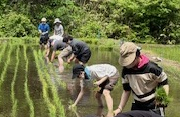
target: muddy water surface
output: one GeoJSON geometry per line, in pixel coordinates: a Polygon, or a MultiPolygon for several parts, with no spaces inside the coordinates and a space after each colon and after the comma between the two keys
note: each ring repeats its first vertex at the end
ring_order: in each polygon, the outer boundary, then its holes
{"type": "MultiPolygon", "coordinates": [[[[5,50],[3,56],[1,56],[0,67],[0,101],[0,117],[51,117],[49,112],[47,104],[44,100],[43,93],[42,82],[40,81],[36,66],[35,58],[33,54],[33,50],[38,51],[39,48],[36,46],[34,47],[26,45],[26,52],[28,60],[28,72],[25,72],[25,66],[27,62],[24,57],[24,45],[7,45],[5,50]],[[30,111],[30,107],[31,107],[25,94],[25,87],[26,83],[28,87],[28,93],[33,105],[34,112],[30,111]],[[17,53],[19,47],[19,53],[17,56],[17,53]],[[19,60],[19,64],[15,64],[18,62],[19,60]],[[18,70],[16,71],[16,65],[18,70]],[[26,80],[26,75],[28,76],[26,80]]],[[[95,98],[95,93],[97,88],[93,87],[92,82],[87,82],[84,97],[78,105],[76,111],[72,111],[68,110],[68,106],[73,103],[76,98],[78,94],[80,89],[78,80],[71,80],[72,75],[71,72],[72,65],[65,65],[65,70],[63,74],[59,74],[57,66],[57,60],[51,65],[45,63],[48,69],[48,74],[50,74],[52,83],[56,86],[58,93],[59,98],[60,98],[65,109],[65,113],[66,117],[95,117],[98,113],[99,115],[103,114],[106,115],[107,109],[106,105],[104,105],[104,108],[98,108],[97,102],[95,98]]],[[[180,86],[178,78],[175,80],[171,79],[171,77],[177,77],[172,74],[168,72],[169,79],[170,83],[170,96],[174,99],[170,104],[166,110],[166,117],[179,117],[180,113],[179,109],[180,105],[180,96],[179,94],[180,90],[180,86]]],[[[121,68],[118,62],[119,55],[118,55],[112,51],[104,51],[100,50],[92,49],[92,56],[88,64],[88,65],[104,63],[108,63],[113,65],[117,67],[121,73],[121,68]]],[[[119,83],[111,93],[114,100],[114,109],[118,106],[120,98],[122,91],[121,78],[119,83]]],[[[124,111],[130,110],[131,98],[126,107],[124,111]]],[[[52,97],[51,93],[48,94],[50,100],[51,102],[52,97]]],[[[2,49],[4,44],[1,48],[0,52],[3,53],[2,49]]],[[[41,70],[45,69],[42,66],[41,70]]],[[[59,117],[61,116],[55,115],[59,117]]]]}

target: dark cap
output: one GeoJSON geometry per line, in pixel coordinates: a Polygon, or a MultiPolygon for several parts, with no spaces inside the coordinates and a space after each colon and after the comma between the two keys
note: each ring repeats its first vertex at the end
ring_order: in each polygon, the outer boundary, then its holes
{"type": "Polygon", "coordinates": [[[79,64],[75,64],[73,67],[73,74],[72,79],[77,78],[80,74],[80,73],[82,70],[83,72],[85,67],[83,65],[79,64]]]}

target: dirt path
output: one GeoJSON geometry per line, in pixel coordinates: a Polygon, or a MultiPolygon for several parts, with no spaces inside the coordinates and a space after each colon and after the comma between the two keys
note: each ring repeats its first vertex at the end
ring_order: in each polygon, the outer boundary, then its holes
{"type": "Polygon", "coordinates": [[[167,59],[164,58],[158,58],[158,55],[150,51],[146,50],[142,50],[142,54],[143,52],[148,58],[149,56],[149,59],[155,62],[159,63],[159,62],[164,65],[167,66],[168,66],[172,67],[176,69],[180,69],[180,63],[179,62],[167,59]],[[161,59],[162,61],[159,60],[161,59]]]}

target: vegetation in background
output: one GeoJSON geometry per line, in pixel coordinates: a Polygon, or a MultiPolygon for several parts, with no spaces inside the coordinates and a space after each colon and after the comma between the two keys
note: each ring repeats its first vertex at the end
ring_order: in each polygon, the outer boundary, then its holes
{"type": "Polygon", "coordinates": [[[37,27],[42,17],[47,17],[47,22],[50,26],[52,32],[53,28],[53,22],[56,17],[60,18],[65,29],[66,33],[73,35],[75,37],[102,38],[124,39],[125,40],[138,42],[145,43],[158,43],[171,44],[180,43],[180,27],[179,23],[180,17],[180,0],[140,0],[136,1],[132,0],[0,0],[0,13],[3,14],[0,18],[0,36],[3,37],[11,36],[16,37],[32,36],[33,37],[38,35],[37,27]]]}

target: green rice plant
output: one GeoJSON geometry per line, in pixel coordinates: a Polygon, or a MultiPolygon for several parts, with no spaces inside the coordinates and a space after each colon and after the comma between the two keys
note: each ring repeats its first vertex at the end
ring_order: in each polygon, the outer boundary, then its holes
{"type": "MultiPolygon", "coordinates": [[[[60,86],[64,89],[66,88],[66,83],[63,81],[59,79],[57,79],[58,76],[56,72],[55,73],[55,68],[53,64],[49,64],[48,67],[50,68],[49,71],[51,74],[51,76],[55,78],[55,80],[58,84],[60,86]]],[[[69,64],[65,65],[68,67],[69,64]]]]}
{"type": "Polygon", "coordinates": [[[28,84],[27,86],[28,82],[28,67],[29,63],[27,57],[26,50],[26,46],[24,46],[24,57],[26,62],[25,69],[25,73],[26,71],[25,75],[26,73],[25,78],[24,87],[26,99],[29,105],[30,111],[30,117],[34,117],[34,107],[33,102],[30,97],[29,93],[28,84]]]}
{"type": "Polygon", "coordinates": [[[43,53],[39,51],[38,53],[39,57],[39,61],[44,69],[43,68],[43,73],[45,73],[45,76],[47,77],[45,77],[49,87],[51,89],[52,97],[53,95],[52,102],[55,106],[57,110],[57,113],[59,117],[65,117],[65,113],[64,106],[62,104],[57,92],[58,92],[56,87],[55,86],[52,82],[51,76],[49,75],[47,67],[44,63],[42,58],[43,54],[43,53]]]}
{"type": "Polygon", "coordinates": [[[17,117],[17,99],[15,99],[13,103],[12,112],[12,117],[17,117]]]}
{"type": "Polygon", "coordinates": [[[171,100],[170,98],[166,93],[163,87],[158,87],[156,90],[155,96],[156,94],[155,99],[156,101],[156,105],[162,107],[166,107],[169,103],[171,100]]]}
{"type": "Polygon", "coordinates": [[[47,105],[49,112],[49,116],[52,117],[56,117],[56,108],[55,107],[51,102],[48,95],[48,85],[45,79],[44,80],[45,76],[44,73],[41,68],[41,66],[39,62],[38,55],[37,51],[33,50],[33,54],[35,58],[36,66],[37,68],[40,81],[42,84],[42,86],[43,90],[42,88],[43,98],[44,100],[47,105]]]}
{"type": "Polygon", "coordinates": [[[5,66],[4,64],[3,70],[0,77],[0,88],[1,86],[4,81],[4,79],[6,75],[7,69],[10,63],[11,54],[13,49],[14,49],[14,45],[13,48],[11,45],[10,48],[7,54],[7,58],[5,62],[5,66]]]}
{"type": "Polygon", "coordinates": [[[12,107],[12,117],[16,117],[17,115],[17,99],[15,97],[15,91],[14,86],[15,88],[15,83],[17,76],[18,69],[19,63],[19,50],[20,50],[18,45],[18,48],[16,50],[16,63],[14,71],[14,75],[11,83],[11,93],[12,107]]]}
{"type": "Polygon", "coordinates": [[[3,44],[5,45],[1,45],[3,46],[0,52],[0,61],[1,61],[5,52],[7,45],[8,44],[3,44]]]}

